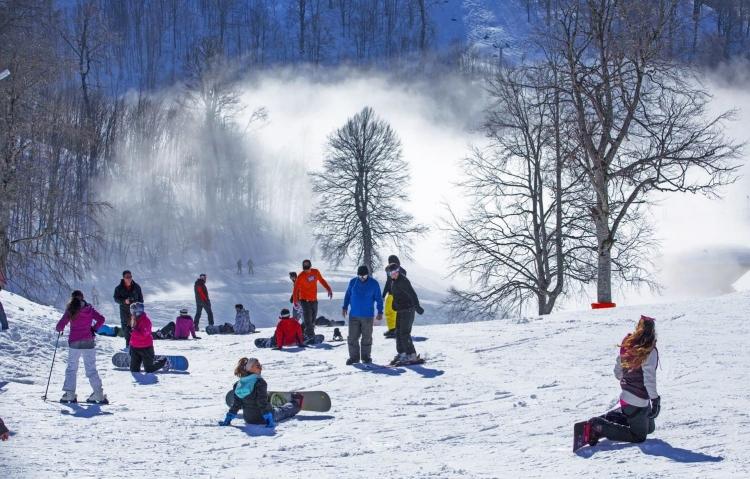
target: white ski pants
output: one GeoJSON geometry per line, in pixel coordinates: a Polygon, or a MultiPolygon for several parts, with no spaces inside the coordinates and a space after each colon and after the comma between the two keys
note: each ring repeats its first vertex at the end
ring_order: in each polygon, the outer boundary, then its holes
{"type": "Polygon", "coordinates": [[[68,348],[68,361],[65,376],[63,391],[76,392],[76,386],[77,372],[80,358],[83,358],[85,372],[88,379],[94,392],[102,391],[102,383],[96,368],[96,352],[95,348],[85,349],[68,348]]]}

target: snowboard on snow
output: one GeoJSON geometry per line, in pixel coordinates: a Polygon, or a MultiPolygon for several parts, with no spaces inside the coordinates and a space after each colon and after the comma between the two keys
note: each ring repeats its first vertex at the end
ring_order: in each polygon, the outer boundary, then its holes
{"type": "Polygon", "coordinates": [[[573,445],[573,452],[575,452],[584,446],[588,445],[588,438],[590,430],[588,423],[588,421],[583,421],[574,424],[573,445]]]}
{"type": "Polygon", "coordinates": [[[228,324],[224,324],[222,325],[206,325],[205,331],[208,335],[221,334],[234,334],[234,330],[232,326],[228,324]]]}
{"type": "MultiPolygon", "coordinates": [[[[323,391],[294,391],[303,395],[302,411],[328,412],[331,408],[331,400],[328,394],[323,391]]],[[[268,394],[270,405],[279,407],[291,401],[291,397],[292,391],[283,392],[275,391],[270,391],[268,394]]],[[[227,406],[231,407],[234,400],[234,391],[231,390],[226,393],[225,399],[227,406]]]]}
{"type": "MultiPolygon", "coordinates": [[[[270,338],[259,338],[255,339],[254,343],[256,347],[261,348],[270,348],[274,346],[274,338],[272,337],[270,338]]],[[[325,338],[323,334],[316,334],[314,340],[311,344],[315,345],[324,342],[325,338]]],[[[294,346],[283,346],[286,347],[296,347],[294,346]]]]}
{"type": "MultiPolygon", "coordinates": [[[[187,358],[183,356],[156,356],[157,360],[160,357],[165,357],[168,359],[168,363],[160,370],[167,370],[188,371],[189,363],[187,358]]],[[[112,358],[112,362],[115,367],[124,368],[130,368],[130,353],[118,352],[112,358]]]]}

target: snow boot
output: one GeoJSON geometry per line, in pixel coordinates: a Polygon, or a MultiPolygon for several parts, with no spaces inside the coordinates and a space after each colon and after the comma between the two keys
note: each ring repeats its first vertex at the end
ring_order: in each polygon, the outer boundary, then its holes
{"type": "Polygon", "coordinates": [[[395,339],[396,335],[396,330],[394,329],[390,329],[384,333],[384,337],[387,338],[395,339]]]}
{"type": "Polygon", "coordinates": [[[348,358],[346,361],[346,365],[350,365],[361,362],[360,361],[360,360],[355,358],[348,358]]]}
{"type": "Polygon", "coordinates": [[[595,418],[588,421],[584,426],[584,439],[588,445],[592,447],[597,445],[600,438],[601,426],[595,425],[595,418]]]}
{"type": "Polygon", "coordinates": [[[333,336],[332,340],[335,341],[344,341],[344,339],[341,333],[339,328],[334,328],[333,336]]]}
{"type": "Polygon", "coordinates": [[[390,365],[395,365],[397,364],[405,361],[407,356],[405,353],[398,353],[390,363],[390,365]]]}
{"type": "Polygon", "coordinates": [[[86,400],[87,403],[100,404],[109,404],[108,398],[103,392],[103,390],[99,390],[93,392],[86,400]]]}
{"type": "Polygon", "coordinates": [[[65,391],[64,396],[60,399],[60,403],[77,403],[77,396],[75,392],[71,391],[65,391]]]}
{"type": "Polygon", "coordinates": [[[406,356],[405,361],[408,362],[412,362],[417,361],[420,359],[418,354],[414,353],[412,353],[407,355],[406,356]]]}
{"type": "Polygon", "coordinates": [[[372,364],[372,358],[370,357],[363,357],[362,359],[362,363],[367,364],[372,364]]]}

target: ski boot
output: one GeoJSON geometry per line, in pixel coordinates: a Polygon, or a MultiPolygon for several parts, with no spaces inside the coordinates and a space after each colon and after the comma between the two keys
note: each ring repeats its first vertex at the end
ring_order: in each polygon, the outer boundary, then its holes
{"type": "Polygon", "coordinates": [[[387,338],[394,339],[396,336],[396,330],[394,329],[390,329],[384,333],[384,337],[387,338]]]}
{"type": "Polygon", "coordinates": [[[360,360],[356,358],[348,358],[346,361],[346,365],[351,365],[356,363],[360,363],[360,360]]]}
{"type": "Polygon", "coordinates": [[[77,403],[77,396],[75,392],[71,391],[65,391],[64,396],[60,399],[60,403],[77,403]]]}
{"type": "Polygon", "coordinates": [[[87,403],[98,404],[109,404],[108,398],[103,392],[103,390],[99,390],[93,392],[86,400],[87,403]]]}

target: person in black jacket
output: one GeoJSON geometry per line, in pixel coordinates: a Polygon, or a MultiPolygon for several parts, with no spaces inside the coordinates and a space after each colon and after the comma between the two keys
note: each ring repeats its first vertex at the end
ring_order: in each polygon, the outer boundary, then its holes
{"type": "Polygon", "coordinates": [[[390,281],[390,293],[393,297],[392,307],[396,314],[396,336],[397,354],[392,363],[416,360],[418,357],[412,341],[411,334],[415,311],[420,315],[424,313],[424,309],[420,306],[418,297],[411,284],[405,275],[400,274],[400,268],[396,263],[391,263],[388,268],[388,272],[390,281]]]}
{"type": "Polygon", "coordinates": [[[226,426],[230,425],[232,419],[236,418],[239,409],[243,409],[243,418],[247,424],[263,424],[271,428],[275,427],[276,423],[292,417],[301,410],[303,399],[302,394],[292,393],[292,400],[279,407],[275,407],[271,405],[268,397],[267,384],[261,376],[262,366],[258,359],[244,357],[239,360],[234,372],[239,379],[233,388],[234,394],[234,401],[223,421],[219,422],[219,425],[226,426]]]}
{"type": "Polygon", "coordinates": [[[384,300],[384,307],[387,329],[384,335],[387,338],[396,338],[396,313],[392,307],[392,302],[393,298],[390,294],[391,284],[392,281],[388,272],[388,267],[392,264],[396,264],[400,270],[399,275],[406,276],[407,272],[400,263],[399,258],[395,255],[390,255],[388,258],[388,266],[386,266],[386,280],[383,289],[382,296],[384,300]]]}
{"type": "Polygon", "coordinates": [[[121,325],[126,344],[126,349],[129,348],[131,329],[129,324],[130,320],[130,305],[134,303],[144,303],[141,287],[133,280],[131,271],[125,270],[122,274],[122,279],[120,283],[114,290],[114,299],[116,303],[120,305],[120,313],[121,325]]]}

